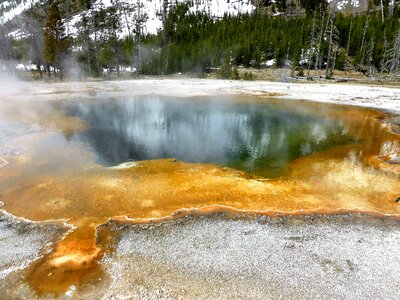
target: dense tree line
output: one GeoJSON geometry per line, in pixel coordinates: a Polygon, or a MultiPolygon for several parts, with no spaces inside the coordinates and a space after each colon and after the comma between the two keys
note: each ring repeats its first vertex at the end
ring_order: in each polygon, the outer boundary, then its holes
{"type": "Polygon", "coordinates": [[[52,0],[45,5],[39,5],[26,13],[19,22],[25,37],[18,39],[10,37],[5,26],[0,27],[1,45],[0,58],[29,61],[36,65],[40,76],[43,70],[61,78],[65,71],[78,67],[80,76],[110,76],[114,73],[119,75],[121,66],[134,68],[143,74],[169,74],[179,72],[203,73],[218,69],[222,77],[235,76],[234,68],[238,66],[261,68],[268,61],[273,61],[275,67],[287,67],[309,76],[311,70],[320,70],[320,74],[330,78],[334,69],[347,71],[355,69],[373,77],[378,73],[398,74],[400,70],[400,8],[394,1],[387,0],[371,2],[366,13],[340,13],[321,0],[265,1],[258,0],[255,13],[215,19],[201,12],[193,13],[189,11],[190,2],[169,7],[167,2],[160,16],[164,27],[156,34],[146,34],[143,29],[147,16],[140,1],[133,5],[120,0],[112,0],[112,7],[100,7],[92,0],[71,1],[60,1],[52,0]],[[70,26],[70,16],[80,14],[80,21],[70,26]],[[278,9],[286,13],[278,15],[273,12],[278,9]]]}

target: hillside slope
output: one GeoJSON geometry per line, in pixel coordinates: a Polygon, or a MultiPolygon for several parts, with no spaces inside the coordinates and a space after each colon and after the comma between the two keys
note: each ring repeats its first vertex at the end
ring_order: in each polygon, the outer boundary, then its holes
{"type": "MultiPolygon", "coordinates": [[[[176,3],[181,3],[185,2],[189,3],[191,13],[192,12],[199,11],[207,14],[213,17],[221,17],[225,14],[235,15],[241,13],[251,13],[255,8],[251,2],[251,0],[190,0],[167,0],[168,3],[164,3],[166,0],[127,0],[123,1],[103,0],[98,0],[91,4],[92,8],[83,13],[89,14],[93,10],[109,7],[113,5],[118,5],[117,2],[122,2],[134,5],[140,4],[143,5],[143,10],[147,15],[148,19],[144,27],[147,33],[154,33],[161,27],[162,23],[158,15],[162,12],[164,5],[170,6],[176,3]]],[[[24,11],[29,9],[33,6],[42,2],[44,3],[47,1],[39,0],[16,0],[12,1],[0,1],[0,23],[5,23],[20,15],[24,11]]],[[[77,13],[71,17],[72,25],[76,23],[79,18],[80,13],[77,13]]]]}
{"type": "MultiPolygon", "coordinates": [[[[147,15],[148,19],[144,26],[146,33],[154,33],[161,28],[162,24],[159,16],[165,6],[169,7],[178,3],[188,3],[190,7],[190,12],[202,12],[215,18],[221,17],[225,14],[234,15],[253,12],[255,10],[257,3],[265,3],[265,1],[259,0],[126,0],[122,1],[110,0],[96,0],[89,1],[91,8],[82,12],[73,12],[71,16],[71,25],[74,25],[80,18],[81,13],[89,14],[91,11],[115,5],[119,3],[127,3],[133,5],[143,4],[143,10],[147,15]]],[[[45,4],[49,1],[47,0],[0,0],[0,25],[12,20],[20,15],[25,11],[36,5],[45,4]]],[[[368,0],[327,0],[327,2],[334,6],[339,10],[355,11],[365,10],[368,4],[368,0]]],[[[271,0],[270,4],[279,3],[275,0],[271,0]]],[[[294,0],[292,6],[296,6],[296,1],[294,0]]],[[[278,8],[276,14],[279,14],[278,8]]]]}

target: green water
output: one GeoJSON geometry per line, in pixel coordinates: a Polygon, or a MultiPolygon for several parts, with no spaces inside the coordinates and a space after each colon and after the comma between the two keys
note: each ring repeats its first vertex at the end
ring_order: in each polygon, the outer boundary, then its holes
{"type": "Polygon", "coordinates": [[[95,153],[98,161],[106,166],[116,165],[127,161],[172,158],[188,162],[212,163],[235,168],[269,177],[281,176],[288,163],[299,157],[328,149],[332,147],[355,142],[347,133],[346,129],[338,121],[327,118],[321,112],[317,116],[312,113],[312,108],[300,102],[295,105],[287,105],[287,100],[278,105],[274,103],[240,102],[225,98],[185,99],[177,99],[165,97],[151,96],[147,97],[106,98],[79,102],[68,102],[61,105],[62,109],[69,115],[80,117],[91,125],[86,131],[75,134],[72,138],[81,141],[95,153]]]}

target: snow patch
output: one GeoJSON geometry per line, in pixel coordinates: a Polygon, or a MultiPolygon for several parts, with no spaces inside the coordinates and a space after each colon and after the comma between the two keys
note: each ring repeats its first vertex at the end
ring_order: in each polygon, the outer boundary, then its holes
{"type": "Polygon", "coordinates": [[[268,60],[264,62],[263,61],[260,65],[263,67],[273,67],[271,66],[275,65],[276,61],[275,59],[271,59],[269,60],[268,60]]]}
{"type": "Polygon", "coordinates": [[[20,1],[20,3],[16,5],[14,2],[6,1],[0,4],[0,10],[4,11],[3,15],[1,16],[0,17],[0,24],[3,24],[11,20],[22,13],[23,12],[29,9],[38,2],[41,0],[23,0],[25,1],[20,1]]]}
{"type": "MultiPolygon", "coordinates": [[[[177,3],[189,3],[189,12],[193,13],[198,12],[202,12],[214,18],[221,18],[226,14],[231,15],[244,14],[253,12],[255,8],[251,3],[251,0],[235,0],[237,1],[229,0],[196,0],[196,1],[180,0],[170,1],[167,7],[171,7],[177,3]]],[[[158,30],[162,28],[162,23],[160,15],[163,9],[163,0],[151,0],[147,1],[141,0],[126,0],[125,3],[136,5],[143,5],[142,11],[146,13],[148,18],[144,26],[143,31],[144,33],[155,34],[158,30]]],[[[91,9],[83,13],[88,16],[102,8],[113,6],[110,0],[97,0],[91,9]]],[[[69,27],[74,28],[77,23],[82,19],[82,14],[79,14],[72,17],[69,22],[69,27]]],[[[120,22],[124,23],[120,37],[128,36],[127,24],[123,18],[120,22]]]]}

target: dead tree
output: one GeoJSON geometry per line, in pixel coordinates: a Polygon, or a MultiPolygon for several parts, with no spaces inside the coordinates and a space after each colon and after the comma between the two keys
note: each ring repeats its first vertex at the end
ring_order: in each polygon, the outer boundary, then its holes
{"type": "Polygon", "coordinates": [[[389,70],[387,69],[388,53],[388,45],[386,33],[386,29],[384,32],[383,45],[383,51],[382,58],[380,62],[380,71],[383,72],[388,72],[389,70]]]}
{"type": "Polygon", "coordinates": [[[388,69],[390,73],[398,73],[400,70],[400,29],[395,36],[393,41],[392,46],[389,51],[388,69]]]}
{"type": "Polygon", "coordinates": [[[366,35],[369,25],[369,11],[368,9],[367,16],[363,31],[362,40],[360,50],[362,54],[361,63],[361,65],[363,65],[365,60],[365,41],[366,35]]]}
{"type": "Polygon", "coordinates": [[[141,48],[141,40],[143,32],[143,29],[148,18],[148,16],[144,9],[144,4],[139,0],[138,1],[136,9],[136,13],[133,16],[134,28],[136,29],[134,30],[136,37],[136,41],[138,48],[138,53],[137,70],[139,73],[141,66],[141,58],[142,60],[141,53],[142,49],[141,48]]]}
{"type": "Polygon", "coordinates": [[[322,67],[322,50],[321,52],[322,43],[324,35],[325,21],[325,12],[324,12],[321,7],[321,13],[320,26],[318,36],[317,44],[316,55],[315,70],[319,69],[320,71],[322,67]]]}
{"type": "Polygon", "coordinates": [[[347,71],[347,66],[351,65],[350,64],[349,54],[351,39],[352,32],[353,26],[354,6],[353,5],[352,15],[351,13],[350,21],[348,37],[346,49],[346,53],[345,70],[345,75],[347,71]]]}
{"type": "Polygon", "coordinates": [[[334,24],[336,13],[334,12],[329,15],[328,20],[327,26],[329,35],[329,41],[327,59],[327,64],[325,72],[325,78],[330,78],[330,70],[331,62],[332,50],[334,45],[333,44],[337,42],[338,38],[338,34],[336,26],[334,24]]]}
{"type": "Polygon", "coordinates": [[[374,35],[371,39],[367,49],[367,64],[369,71],[369,75],[374,78],[375,68],[373,65],[373,54],[375,47],[375,37],[374,35]]]}
{"type": "Polygon", "coordinates": [[[395,4],[395,0],[390,0],[389,3],[389,15],[392,16],[393,16],[395,4]]]}
{"type": "Polygon", "coordinates": [[[132,36],[131,21],[132,13],[132,12],[136,10],[136,4],[132,4],[119,0],[111,0],[111,1],[115,6],[117,9],[119,15],[123,17],[126,28],[128,32],[128,36],[131,40],[132,36]]]}
{"type": "Polygon", "coordinates": [[[314,15],[312,25],[312,30],[310,40],[310,49],[309,49],[307,54],[308,70],[308,78],[310,75],[310,71],[312,62],[314,55],[315,50],[316,34],[316,13],[314,10],[314,15]]]}

